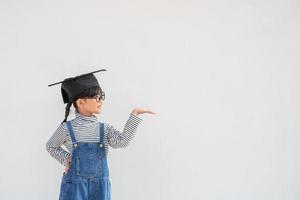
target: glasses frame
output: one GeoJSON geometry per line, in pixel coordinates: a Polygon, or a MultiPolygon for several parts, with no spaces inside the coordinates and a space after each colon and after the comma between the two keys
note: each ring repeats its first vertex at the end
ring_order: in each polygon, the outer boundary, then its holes
{"type": "Polygon", "coordinates": [[[103,91],[102,90],[101,95],[97,95],[93,97],[85,97],[88,99],[94,99],[98,102],[100,102],[102,98],[103,102],[105,99],[105,92],[103,91]]]}

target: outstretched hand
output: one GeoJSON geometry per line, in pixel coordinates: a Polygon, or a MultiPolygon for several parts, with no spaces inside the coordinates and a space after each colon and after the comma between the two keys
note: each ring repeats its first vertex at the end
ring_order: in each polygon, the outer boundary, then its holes
{"type": "Polygon", "coordinates": [[[132,110],[132,114],[136,115],[137,117],[137,115],[146,113],[153,114],[157,114],[149,109],[143,108],[136,108],[132,110]]]}

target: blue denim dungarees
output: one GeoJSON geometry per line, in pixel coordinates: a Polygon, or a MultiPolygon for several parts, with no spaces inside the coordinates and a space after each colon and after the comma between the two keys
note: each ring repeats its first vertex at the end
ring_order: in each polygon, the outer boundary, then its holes
{"type": "Polygon", "coordinates": [[[73,147],[71,163],[69,171],[66,173],[64,172],[61,183],[59,198],[59,200],[110,200],[111,198],[110,189],[111,191],[111,186],[109,178],[109,171],[108,167],[106,154],[103,142],[104,132],[104,127],[103,123],[99,122],[99,134],[100,142],[77,142],[75,138],[71,123],[71,121],[67,121],[68,130],[72,139],[73,147]]]}

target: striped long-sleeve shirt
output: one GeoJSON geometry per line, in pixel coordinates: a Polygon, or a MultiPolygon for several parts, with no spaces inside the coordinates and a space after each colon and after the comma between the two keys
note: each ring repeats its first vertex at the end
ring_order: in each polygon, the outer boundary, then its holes
{"type": "MultiPolygon", "coordinates": [[[[109,123],[104,123],[104,145],[106,153],[108,155],[109,145],[113,148],[119,148],[126,147],[133,138],[134,138],[136,130],[142,119],[135,115],[131,113],[126,123],[122,132],[116,129],[109,123]]],[[[66,158],[71,156],[73,148],[72,141],[67,128],[67,124],[65,122],[60,125],[46,144],[46,148],[50,155],[60,162],[62,164],[66,167],[66,158]]],[[[99,142],[99,124],[97,116],[94,115],[90,116],[86,116],[82,115],[75,110],[75,118],[71,120],[72,125],[74,132],[75,137],[77,142],[99,142]]]]}

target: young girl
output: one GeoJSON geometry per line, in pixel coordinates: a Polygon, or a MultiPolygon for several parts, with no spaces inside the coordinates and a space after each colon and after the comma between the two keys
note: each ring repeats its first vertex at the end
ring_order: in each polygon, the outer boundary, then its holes
{"type": "MultiPolygon", "coordinates": [[[[128,146],[129,142],[134,138],[136,130],[142,119],[137,116],[144,113],[156,114],[148,109],[138,108],[133,109],[129,116],[122,132],[118,131],[111,125],[107,123],[99,122],[96,114],[100,114],[105,95],[93,73],[106,70],[99,70],[97,71],[71,78],[68,78],[58,83],[62,83],[61,90],[64,102],[67,103],[65,114],[65,118],[46,144],[46,148],[50,155],[56,159],[62,164],[66,166],[62,178],[59,197],[59,200],[111,200],[111,186],[109,178],[109,173],[107,157],[109,146],[115,148],[122,148],[128,146]],[[67,121],[70,109],[73,104],[75,111],[75,119],[67,121]],[[63,145],[67,151],[62,148],[63,145]]],[[[57,84],[57,83],[48,86],[57,84]]]]}

